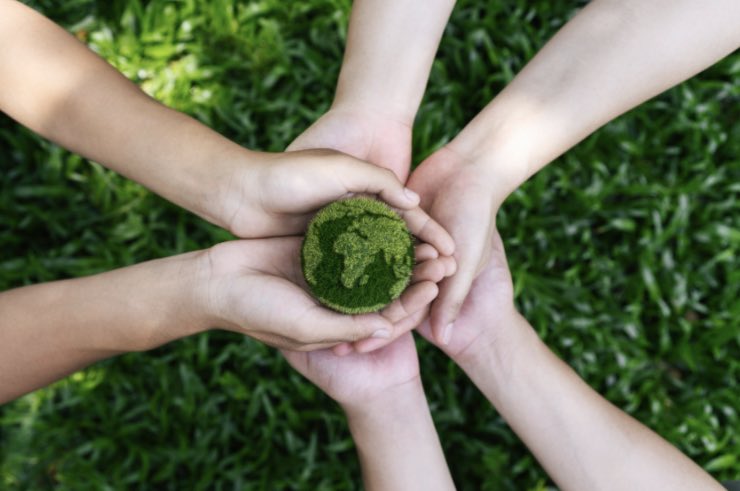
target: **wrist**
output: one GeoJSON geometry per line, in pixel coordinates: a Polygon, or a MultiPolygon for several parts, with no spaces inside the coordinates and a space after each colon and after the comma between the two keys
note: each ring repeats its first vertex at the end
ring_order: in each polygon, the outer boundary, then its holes
{"type": "Polygon", "coordinates": [[[196,213],[210,222],[227,230],[238,237],[247,237],[250,231],[246,229],[244,216],[254,216],[254,201],[259,193],[257,189],[265,153],[252,151],[242,147],[238,147],[214,156],[213,161],[216,165],[211,165],[209,172],[197,186],[204,191],[196,213]]]}
{"type": "MultiPolygon", "coordinates": [[[[152,349],[166,343],[204,331],[210,327],[205,314],[204,297],[201,292],[208,279],[208,274],[203,265],[203,251],[196,251],[150,262],[151,267],[131,290],[138,291],[139,303],[143,318],[148,320],[137,325],[137,350],[142,351],[152,349]]],[[[148,267],[145,262],[141,267],[148,267]]]]}
{"type": "Polygon", "coordinates": [[[384,126],[388,124],[399,125],[411,131],[416,114],[416,107],[400,107],[383,103],[382,101],[373,100],[367,97],[353,98],[346,95],[338,91],[327,113],[346,115],[354,118],[358,118],[369,123],[369,125],[375,127],[384,126]]]}
{"type": "Polygon", "coordinates": [[[520,372],[522,367],[527,366],[542,348],[543,344],[536,333],[526,320],[513,308],[511,315],[507,315],[495,323],[497,327],[487,329],[481,337],[459,354],[453,357],[454,361],[459,365],[478,386],[493,384],[504,388],[515,374],[520,372]]]}
{"type": "Polygon", "coordinates": [[[535,123],[536,118],[534,114],[505,100],[497,98],[471,121],[446,147],[472,165],[477,166],[490,182],[495,182],[503,196],[502,201],[547,162],[540,162],[541,149],[546,143],[535,123]]]}
{"type": "Polygon", "coordinates": [[[349,401],[338,401],[348,419],[350,427],[353,432],[380,427],[385,427],[399,421],[407,421],[408,414],[414,414],[420,406],[426,407],[427,403],[420,376],[418,375],[408,381],[383,390],[374,396],[360,400],[356,399],[349,401]]]}

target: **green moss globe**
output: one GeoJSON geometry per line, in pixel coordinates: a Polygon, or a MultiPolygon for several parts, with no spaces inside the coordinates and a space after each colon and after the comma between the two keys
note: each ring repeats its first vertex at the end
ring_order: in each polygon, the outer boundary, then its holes
{"type": "Polygon", "coordinates": [[[383,203],[373,199],[359,197],[334,202],[321,209],[310,223],[302,246],[301,255],[303,272],[311,292],[322,304],[341,313],[358,314],[378,311],[400,296],[409,283],[415,261],[413,238],[405,223],[393,210],[383,203]]]}

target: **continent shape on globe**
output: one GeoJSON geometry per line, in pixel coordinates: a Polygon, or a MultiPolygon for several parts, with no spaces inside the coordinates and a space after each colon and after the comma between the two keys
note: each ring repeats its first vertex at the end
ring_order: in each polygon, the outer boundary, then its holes
{"type": "Polygon", "coordinates": [[[303,271],[311,293],[323,304],[339,312],[355,314],[377,311],[399,297],[410,281],[414,263],[414,241],[403,220],[383,202],[367,198],[351,198],[332,203],[321,209],[309,225],[301,252],[303,271]]]}

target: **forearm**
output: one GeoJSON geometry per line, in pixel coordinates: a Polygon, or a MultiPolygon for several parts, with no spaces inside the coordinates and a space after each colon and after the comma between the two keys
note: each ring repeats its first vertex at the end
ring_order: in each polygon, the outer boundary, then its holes
{"type": "Polygon", "coordinates": [[[425,395],[419,379],[385,392],[382,400],[354,408],[345,407],[353,437],[356,444],[363,472],[364,485],[367,490],[450,490],[454,487],[430,413],[425,395]]]}
{"type": "Polygon", "coordinates": [[[229,163],[249,157],[251,153],[226,139],[185,115],[169,109],[150,98],[113,68],[65,31],[34,11],[13,0],[0,0],[0,109],[31,129],[73,151],[77,152],[143,184],[164,197],[224,227],[212,202],[216,183],[226,180],[219,173],[227,172],[228,165],[214,166],[214,162],[229,163]]]}
{"type": "Polygon", "coordinates": [[[508,179],[510,192],[531,175],[610,120],[711,65],[740,46],[740,3],[734,0],[699,2],[692,0],[594,0],[560,30],[514,79],[450,144],[451,149],[467,158],[497,167],[493,172],[508,179]]]}
{"type": "Polygon", "coordinates": [[[195,302],[190,286],[198,284],[197,253],[190,253],[78,279],[59,281],[20,288],[0,293],[0,403],[41,387],[95,361],[124,352],[150,349],[172,340],[198,331],[203,328],[193,313],[195,302]]]}
{"type": "Polygon", "coordinates": [[[671,490],[722,489],[712,478],[684,455],[646,427],[615,407],[595,392],[545,346],[525,320],[518,315],[511,319],[512,334],[506,341],[499,338],[490,343],[482,343],[460,363],[472,379],[530,449],[560,487],[567,490],[612,490],[632,489],[671,490]]]}
{"type": "Polygon", "coordinates": [[[356,0],[353,4],[344,59],[340,74],[333,108],[359,108],[411,125],[422,98],[429,74],[443,31],[454,5],[454,0],[356,0]]]}

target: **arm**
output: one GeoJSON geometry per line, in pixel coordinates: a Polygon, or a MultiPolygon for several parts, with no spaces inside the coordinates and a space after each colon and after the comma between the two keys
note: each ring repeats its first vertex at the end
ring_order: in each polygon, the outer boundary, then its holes
{"type": "Polygon", "coordinates": [[[222,218],[209,191],[217,187],[219,179],[228,177],[228,170],[213,163],[234,164],[239,160],[254,161],[259,154],[245,150],[183,114],[165,107],[151,98],[63,29],[28,7],[14,0],[0,0],[0,97],[0,110],[42,135],[75,152],[79,153],[147,186],[155,192],[219,225],[228,226],[222,218]]]}
{"type": "Polygon", "coordinates": [[[507,178],[507,192],[511,192],[530,176],[607,122],[708,67],[740,47],[740,3],[733,0],[698,2],[690,0],[597,0],[590,3],[555,35],[502,92],[471,121],[449,146],[457,153],[472,161],[493,167],[496,174],[507,178]],[[492,158],[496,152],[505,154],[502,159],[492,158]]]}
{"type": "Polygon", "coordinates": [[[707,67],[740,46],[740,3],[734,0],[703,2],[687,0],[594,0],[559,31],[505,89],[448,144],[428,158],[410,178],[409,185],[421,194],[423,207],[450,232],[458,245],[456,256],[458,273],[441,285],[440,295],[432,309],[432,321],[438,341],[446,339],[475,278],[486,265],[496,212],[507,196],[534,173],[606,122],[707,67]]]}
{"type": "Polygon", "coordinates": [[[197,252],[141,264],[89,277],[53,282],[20,288],[0,293],[0,404],[50,383],[98,360],[126,352],[150,349],[183,336],[197,332],[203,328],[193,308],[197,300],[190,286],[202,280],[193,266],[197,260],[197,252]]]}
{"type": "Polygon", "coordinates": [[[391,344],[369,354],[353,353],[340,357],[327,350],[308,353],[284,352],[291,365],[317,385],[341,405],[347,416],[350,429],[357,448],[362,469],[365,488],[369,490],[450,490],[454,487],[429,410],[419,374],[418,360],[412,335],[407,332],[391,344]]]}
{"type": "Polygon", "coordinates": [[[626,489],[675,490],[723,490],[721,486],[696,464],[655,433],[607,401],[586,384],[570,367],[557,357],[542,343],[526,320],[519,316],[506,318],[510,330],[517,331],[510,341],[515,344],[487,343],[480,349],[472,349],[461,363],[462,367],[536,457],[556,483],[564,490],[621,490],[626,489]]]}
{"type": "MultiPolygon", "coordinates": [[[[0,109],[41,134],[145,185],[157,193],[242,237],[263,237],[302,233],[312,211],[351,192],[379,194],[384,200],[408,214],[411,221],[426,220],[418,206],[419,197],[410,192],[389,172],[334,152],[310,151],[275,154],[249,151],[231,142],[189,117],[157,103],[65,31],[31,9],[13,0],[0,0],[0,103],[0,109]]],[[[438,249],[451,252],[451,240],[438,249]]]]}
{"type": "Polygon", "coordinates": [[[428,491],[455,490],[420,380],[414,380],[406,386],[386,391],[383,396],[361,407],[344,407],[361,464],[365,490],[411,490],[428,491]]]}
{"type": "Polygon", "coordinates": [[[299,257],[300,237],[282,238],[225,242],[205,250],[153,261],[92,276],[25,287],[0,293],[0,403],[34,390],[92,363],[124,352],[149,350],[173,340],[218,327],[247,335],[272,345],[295,350],[318,349],[367,338],[389,338],[398,330],[408,329],[406,318],[424,309],[434,297],[440,274],[432,259],[415,270],[416,283],[382,313],[348,316],[323,309],[305,292],[299,257]]]}
{"type": "Polygon", "coordinates": [[[291,145],[290,149],[321,148],[333,148],[393,170],[404,183],[408,175],[411,156],[411,128],[423,94],[434,57],[444,29],[455,2],[451,0],[358,0],[353,3],[344,58],[333,103],[330,110],[291,145]]]}
{"type": "MultiPolygon", "coordinates": [[[[613,490],[638,489],[661,490],[698,490],[723,489],[707,473],[655,433],[611,404],[593,390],[543,344],[527,321],[514,309],[513,289],[501,238],[494,232],[490,264],[477,279],[456,323],[456,332],[449,344],[440,346],[468,375],[533,453],[560,488],[566,490],[613,490]]],[[[435,342],[428,322],[421,329],[425,336],[435,342]]]]}

